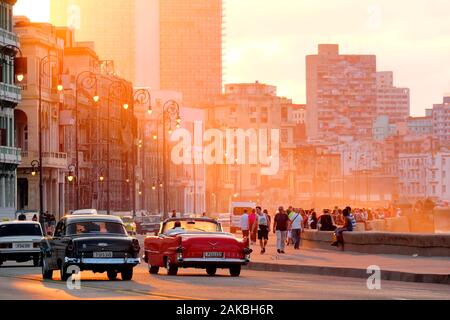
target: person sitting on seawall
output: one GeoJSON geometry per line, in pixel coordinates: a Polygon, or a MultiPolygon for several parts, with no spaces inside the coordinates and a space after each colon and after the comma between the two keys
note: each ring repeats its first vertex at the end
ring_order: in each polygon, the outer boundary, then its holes
{"type": "Polygon", "coordinates": [[[340,242],[341,243],[343,244],[343,235],[342,235],[344,231],[353,231],[354,229],[350,211],[351,209],[348,207],[344,209],[342,213],[344,218],[344,226],[340,228],[337,228],[334,234],[335,239],[331,245],[334,246],[338,246],[340,242]]]}
{"type": "Polygon", "coordinates": [[[336,230],[336,226],[333,223],[332,217],[328,209],[324,209],[323,211],[323,215],[320,216],[318,221],[317,226],[319,231],[334,231],[336,230]]]}
{"type": "Polygon", "coordinates": [[[317,224],[318,222],[317,215],[315,211],[314,210],[311,214],[311,215],[308,221],[309,227],[309,228],[315,230],[313,229],[317,229],[317,224]]]}

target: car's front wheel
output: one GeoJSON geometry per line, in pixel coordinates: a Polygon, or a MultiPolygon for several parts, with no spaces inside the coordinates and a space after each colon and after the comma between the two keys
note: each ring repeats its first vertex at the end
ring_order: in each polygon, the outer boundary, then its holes
{"type": "Polygon", "coordinates": [[[178,266],[172,264],[169,258],[167,258],[166,263],[166,267],[168,275],[172,276],[176,276],[178,271],[178,266]]]}
{"type": "Polygon", "coordinates": [[[33,256],[33,266],[35,267],[39,267],[40,262],[40,258],[39,256],[35,256],[34,258],[33,256]]]}
{"type": "Polygon", "coordinates": [[[121,272],[122,280],[124,281],[128,281],[132,280],[133,274],[133,269],[132,267],[128,267],[128,268],[122,270],[121,272]]]}
{"type": "Polygon", "coordinates": [[[43,279],[51,280],[53,276],[53,270],[49,269],[48,264],[45,258],[42,257],[41,259],[42,259],[41,265],[42,267],[42,273],[43,279]]]}
{"type": "Polygon", "coordinates": [[[208,267],[207,266],[206,271],[209,276],[215,276],[217,271],[217,268],[215,267],[208,267]]]}
{"type": "Polygon", "coordinates": [[[241,272],[241,266],[239,265],[235,266],[230,267],[230,275],[233,277],[239,277],[241,272]]]}
{"type": "Polygon", "coordinates": [[[108,279],[112,281],[112,280],[116,280],[117,279],[117,275],[118,275],[117,271],[113,270],[108,270],[107,273],[108,279]]]}

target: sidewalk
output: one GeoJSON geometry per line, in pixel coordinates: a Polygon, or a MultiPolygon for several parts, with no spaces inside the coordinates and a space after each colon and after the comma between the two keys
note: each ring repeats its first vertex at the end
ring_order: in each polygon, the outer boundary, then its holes
{"type": "Polygon", "coordinates": [[[379,266],[381,270],[381,278],[385,280],[434,283],[450,284],[450,258],[446,257],[417,257],[402,255],[378,255],[341,251],[330,246],[331,250],[311,249],[300,248],[300,250],[294,250],[293,246],[287,246],[285,250],[286,254],[277,254],[275,244],[276,238],[274,234],[270,234],[270,239],[264,255],[260,255],[260,250],[259,243],[252,246],[251,262],[246,268],[251,270],[285,272],[289,272],[335,276],[363,278],[368,279],[367,268],[372,265],[379,266]]]}

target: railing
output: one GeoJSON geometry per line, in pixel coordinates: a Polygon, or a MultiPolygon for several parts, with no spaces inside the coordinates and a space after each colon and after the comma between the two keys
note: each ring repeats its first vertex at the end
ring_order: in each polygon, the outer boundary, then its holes
{"type": "Polygon", "coordinates": [[[4,83],[0,83],[0,98],[6,100],[16,103],[19,103],[21,99],[21,90],[19,87],[12,85],[4,83]]]}
{"type": "Polygon", "coordinates": [[[21,150],[17,148],[8,147],[2,146],[0,146],[0,162],[7,163],[19,164],[21,161],[21,150]]]}
{"type": "Polygon", "coordinates": [[[0,45],[18,45],[18,39],[17,35],[11,32],[7,31],[3,29],[0,29],[0,45]]]}
{"type": "MultiPolygon", "coordinates": [[[[56,152],[43,152],[42,154],[43,162],[43,166],[46,167],[62,168],[66,168],[68,164],[67,159],[68,157],[66,153],[56,152]]],[[[21,167],[30,167],[33,160],[38,160],[40,154],[36,151],[22,151],[22,155],[23,161],[21,167]]]]}

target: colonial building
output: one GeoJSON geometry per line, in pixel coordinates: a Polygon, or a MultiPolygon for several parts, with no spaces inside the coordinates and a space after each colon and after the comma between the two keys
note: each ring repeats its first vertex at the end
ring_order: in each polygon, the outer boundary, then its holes
{"type": "Polygon", "coordinates": [[[18,209],[25,210],[40,210],[39,189],[39,167],[42,166],[43,179],[43,210],[59,215],[64,215],[64,195],[65,173],[67,169],[67,155],[60,147],[61,136],[59,131],[60,107],[63,101],[62,94],[57,87],[62,83],[60,74],[62,53],[64,48],[64,43],[57,37],[56,30],[53,26],[47,23],[32,23],[24,17],[16,17],[14,28],[19,37],[23,55],[27,58],[28,74],[23,83],[23,99],[16,111],[16,123],[18,139],[18,145],[22,151],[22,162],[18,170],[18,209]],[[39,137],[40,133],[42,138],[42,163],[39,163],[39,137]],[[39,110],[41,110],[41,123],[39,123],[39,110]],[[39,96],[42,96],[40,109],[39,96]]]}
{"type": "Polygon", "coordinates": [[[14,119],[17,114],[15,108],[20,101],[21,97],[21,90],[16,84],[17,81],[22,79],[16,79],[14,67],[15,57],[18,53],[19,42],[16,35],[13,31],[13,25],[12,18],[13,6],[17,0],[2,0],[0,3],[0,56],[1,60],[0,97],[0,215],[14,215],[17,206],[16,195],[16,170],[21,161],[20,149],[17,146],[17,137],[14,126],[14,119]]]}

